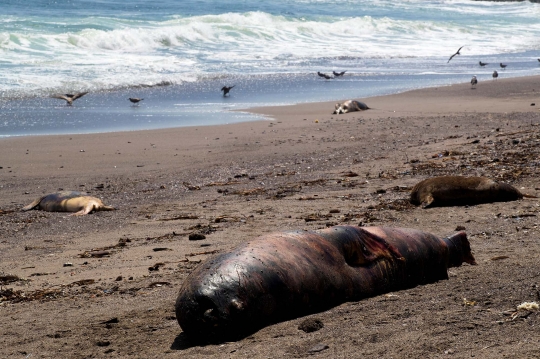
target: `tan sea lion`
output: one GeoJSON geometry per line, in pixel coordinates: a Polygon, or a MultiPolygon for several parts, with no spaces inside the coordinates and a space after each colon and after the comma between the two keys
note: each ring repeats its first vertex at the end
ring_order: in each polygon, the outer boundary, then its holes
{"type": "Polygon", "coordinates": [[[333,113],[331,114],[343,114],[351,112],[362,111],[370,109],[365,103],[359,101],[353,100],[348,100],[343,103],[338,103],[335,105],[335,109],[333,113]]]}
{"type": "Polygon", "coordinates": [[[506,183],[499,183],[488,178],[484,177],[441,176],[426,179],[415,185],[411,193],[410,202],[415,205],[421,205],[425,208],[439,206],[448,206],[471,205],[483,203],[512,201],[520,199],[524,197],[537,198],[534,196],[523,194],[516,188],[506,183]]]}
{"type": "Polygon", "coordinates": [[[70,215],[85,215],[93,211],[110,211],[116,209],[113,207],[104,205],[100,199],[90,196],[86,193],[74,191],[61,191],[43,196],[35,200],[31,203],[20,210],[25,211],[34,209],[38,209],[51,212],[76,212],[70,215]]]}

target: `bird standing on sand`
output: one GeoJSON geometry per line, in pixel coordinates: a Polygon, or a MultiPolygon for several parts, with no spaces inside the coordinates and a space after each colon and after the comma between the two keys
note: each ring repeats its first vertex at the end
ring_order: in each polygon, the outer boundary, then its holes
{"type": "Polygon", "coordinates": [[[324,73],[318,72],[317,71],[318,76],[322,77],[326,79],[331,79],[332,77],[324,73]]]}
{"type": "Polygon", "coordinates": [[[500,63],[500,67],[504,69],[507,67],[507,64],[500,63]]]}
{"type": "Polygon", "coordinates": [[[145,99],[142,98],[129,98],[129,101],[135,104],[139,103],[141,101],[145,99]]]}
{"type": "Polygon", "coordinates": [[[335,71],[333,71],[333,73],[335,77],[339,77],[344,75],[346,71],[339,72],[339,73],[335,71]]]}
{"type": "Polygon", "coordinates": [[[450,57],[447,63],[449,63],[452,58],[457,55],[460,55],[460,50],[465,46],[463,46],[459,48],[456,53],[455,53],[451,56],[450,57]]]}
{"type": "Polygon", "coordinates": [[[471,87],[474,88],[475,88],[476,84],[477,86],[478,81],[476,76],[473,76],[471,80],[471,87]]]}
{"type": "Polygon", "coordinates": [[[53,95],[52,98],[62,99],[66,101],[68,106],[71,106],[73,103],[73,101],[83,96],[89,92],[81,92],[81,93],[60,95],[53,95]]]}
{"type": "Polygon", "coordinates": [[[479,65],[482,67],[486,66],[487,64],[488,66],[488,63],[484,63],[481,61],[479,61],[479,65]]]}
{"type": "Polygon", "coordinates": [[[224,97],[228,94],[231,89],[235,87],[235,85],[228,87],[227,86],[223,86],[221,90],[222,92],[223,90],[223,95],[224,97]]]}
{"type": "Polygon", "coordinates": [[[495,81],[498,77],[498,73],[495,69],[492,75],[492,76],[495,81]]]}

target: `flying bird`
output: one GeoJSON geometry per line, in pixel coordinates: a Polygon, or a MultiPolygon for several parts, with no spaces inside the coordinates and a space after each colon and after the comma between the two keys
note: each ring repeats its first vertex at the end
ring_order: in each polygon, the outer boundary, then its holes
{"type": "Polygon", "coordinates": [[[339,73],[335,71],[333,71],[334,76],[337,77],[343,76],[346,72],[346,71],[339,72],[339,73]]]}
{"type": "Polygon", "coordinates": [[[228,87],[227,86],[223,86],[221,90],[222,92],[223,90],[223,95],[224,97],[228,94],[231,89],[235,87],[235,85],[228,87]]]}
{"type": "Polygon", "coordinates": [[[460,55],[460,50],[465,46],[463,46],[459,48],[456,53],[455,53],[451,56],[450,57],[447,63],[449,63],[452,58],[457,55],[460,55]]]}
{"type": "Polygon", "coordinates": [[[129,101],[135,104],[139,103],[141,101],[145,99],[142,98],[129,98],[129,101]]]}
{"type": "Polygon", "coordinates": [[[492,75],[492,76],[495,81],[498,77],[498,73],[495,69],[492,75]]]}
{"type": "Polygon", "coordinates": [[[73,103],[73,101],[83,96],[89,92],[80,92],[82,93],[71,94],[67,94],[63,95],[59,94],[57,95],[53,95],[52,98],[62,99],[66,101],[67,103],[67,105],[71,106],[73,103]]]}
{"type": "Polygon", "coordinates": [[[484,63],[481,61],[479,61],[479,65],[482,67],[486,66],[487,64],[488,66],[488,63],[484,63]]]}
{"type": "Polygon", "coordinates": [[[507,67],[507,64],[500,63],[500,67],[504,69],[507,67]]]}
{"type": "Polygon", "coordinates": [[[477,86],[478,81],[476,76],[473,76],[471,80],[471,87],[474,88],[475,88],[476,84],[477,86]]]}

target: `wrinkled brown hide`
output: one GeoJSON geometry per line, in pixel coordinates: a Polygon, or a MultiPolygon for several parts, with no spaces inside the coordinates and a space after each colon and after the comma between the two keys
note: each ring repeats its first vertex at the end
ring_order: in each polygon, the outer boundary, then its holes
{"type": "Polygon", "coordinates": [[[499,183],[484,177],[443,176],[442,176],[440,177],[435,177],[424,180],[415,185],[411,193],[410,202],[415,205],[421,205],[425,208],[439,206],[448,206],[471,205],[485,203],[511,201],[520,199],[525,196],[530,197],[534,196],[525,195],[511,185],[504,183],[499,183]]]}
{"type": "Polygon", "coordinates": [[[189,275],[180,290],[176,303],[176,314],[178,322],[186,334],[204,338],[237,337],[251,333],[269,324],[324,310],[345,302],[446,279],[448,267],[460,266],[464,262],[475,264],[465,232],[461,232],[444,239],[414,229],[373,227],[337,226],[318,231],[296,231],[270,234],[246,243],[229,253],[222,254],[202,264],[189,275]]]}

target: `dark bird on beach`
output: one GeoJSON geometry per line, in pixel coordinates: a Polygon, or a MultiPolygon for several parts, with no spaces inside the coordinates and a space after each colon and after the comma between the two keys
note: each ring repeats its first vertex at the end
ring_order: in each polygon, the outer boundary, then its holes
{"type": "Polygon", "coordinates": [[[498,78],[498,73],[495,69],[492,75],[492,76],[494,80],[498,78]]]}
{"type": "Polygon", "coordinates": [[[471,80],[471,87],[474,88],[475,88],[476,84],[477,86],[478,81],[476,76],[473,76],[471,80]]]}
{"type": "Polygon", "coordinates": [[[482,67],[486,66],[487,64],[488,66],[488,63],[484,63],[481,61],[479,61],[479,65],[482,67]]]}
{"type": "Polygon", "coordinates": [[[129,98],[129,101],[135,104],[139,103],[141,101],[145,99],[142,98],[129,98]]]}
{"type": "Polygon", "coordinates": [[[536,59],[539,61],[537,62],[540,62],[540,58],[536,59]]]}
{"type": "Polygon", "coordinates": [[[346,71],[339,72],[339,73],[335,71],[333,71],[334,76],[337,77],[343,76],[346,72],[346,71]]]}
{"type": "Polygon", "coordinates": [[[82,93],[71,94],[57,95],[53,95],[52,98],[62,99],[66,101],[67,103],[67,105],[71,106],[73,103],[73,101],[83,96],[89,92],[80,92],[82,93]]]}
{"type": "Polygon", "coordinates": [[[318,76],[322,77],[326,79],[331,79],[332,77],[324,73],[318,72],[317,71],[318,76]]]}
{"type": "Polygon", "coordinates": [[[460,55],[460,50],[465,46],[463,46],[459,48],[456,53],[455,53],[451,56],[450,57],[447,63],[449,63],[452,58],[457,55],[460,55]]]}
{"type": "Polygon", "coordinates": [[[235,85],[228,87],[227,86],[223,86],[221,90],[222,92],[223,90],[223,95],[224,97],[228,94],[231,89],[235,87],[235,85]]]}
{"type": "Polygon", "coordinates": [[[500,67],[504,69],[507,67],[507,64],[500,63],[500,67]]]}

